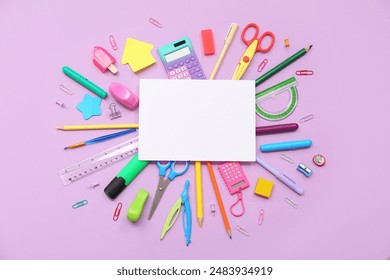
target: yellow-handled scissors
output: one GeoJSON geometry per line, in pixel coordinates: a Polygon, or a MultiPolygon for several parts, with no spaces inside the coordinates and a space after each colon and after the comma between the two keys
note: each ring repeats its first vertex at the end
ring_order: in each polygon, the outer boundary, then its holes
{"type": "Polygon", "coordinates": [[[275,41],[275,36],[273,32],[267,31],[262,34],[258,37],[260,30],[258,25],[254,23],[249,23],[243,30],[241,36],[242,41],[248,46],[246,50],[242,56],[232,78],[234,80],[240,80],[248,67],[253,58],[255,53],[258,52],[266,53],[271,50],[273,46],[275,41]],[[255,33],[253,37],[249,40],[246,39],[245,36],[246,33],[249,28],[255,28],[255,33]],[[267,48],[262,48],[261,44],[263,39],[268,36],[271,38],[271,42],[267,48]]]}

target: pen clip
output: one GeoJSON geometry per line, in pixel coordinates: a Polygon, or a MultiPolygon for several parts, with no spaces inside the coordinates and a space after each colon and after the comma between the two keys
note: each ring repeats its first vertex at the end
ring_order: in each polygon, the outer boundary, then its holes
{"type": "Polygon", "coordinates": [[[230,42],[227,42],[227,38],[228,39],[230,34],[232,31],[233,27],[237,25],[237,23],[232,23],[228,32],[225,37],[225,38],[224,42],[228,44],[230,44],[230,42]]]}

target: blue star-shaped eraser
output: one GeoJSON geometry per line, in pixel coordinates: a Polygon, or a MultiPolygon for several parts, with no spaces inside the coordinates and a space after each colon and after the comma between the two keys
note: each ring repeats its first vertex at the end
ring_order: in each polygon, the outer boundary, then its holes
{"type": "Polygon", "coordinates": [[[83,115],[84,119],[86,120],[92,117],[93,116],[98,116],[102,114],[101,108],[100,107],[102,99],[98,97],[93,97],[89,94],[85,94],[83,99],[81,103],[79,103],[76,107],[83,115]]]}

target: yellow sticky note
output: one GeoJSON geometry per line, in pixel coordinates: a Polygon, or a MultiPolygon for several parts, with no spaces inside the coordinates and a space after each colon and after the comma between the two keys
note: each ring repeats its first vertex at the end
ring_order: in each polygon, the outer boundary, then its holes
{"type": "Polygon", "coordinates": [[[255,194],[268,198],[272,195],[271,194],[273,187],[274,183],[271,181],[261,178],[259,178],[256,185],[254,192],[255,194]]]}
{"type": "Polygon", "coordinates": [[[122,64],[128,64],[135,73],[155,63],[156,62],[151,52],[154,47],[153,45],[131,38],[127,38],[125,47],[123,52],[122,59],[122,64]]]}

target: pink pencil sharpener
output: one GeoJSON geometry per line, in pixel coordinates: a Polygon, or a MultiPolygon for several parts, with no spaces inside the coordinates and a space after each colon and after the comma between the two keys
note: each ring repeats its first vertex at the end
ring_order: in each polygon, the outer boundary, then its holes
{"type": "Polygon", "coordinates": [[[109,90],[111,94],[118,102],[132,110],[136,108],[138,108],[137,107],[139,103],[139,98],[130,90],[125,86],[123,84],[116,82],[110,83],[109,90]]]}

